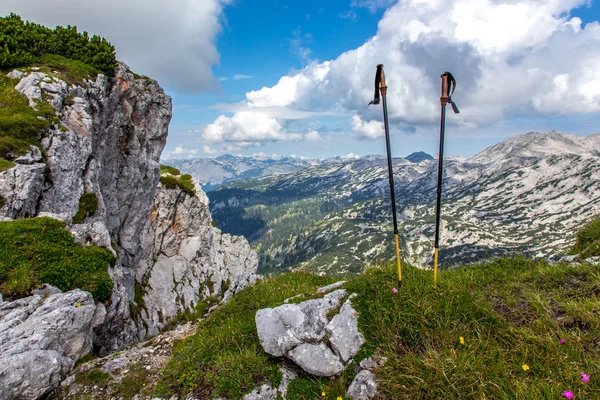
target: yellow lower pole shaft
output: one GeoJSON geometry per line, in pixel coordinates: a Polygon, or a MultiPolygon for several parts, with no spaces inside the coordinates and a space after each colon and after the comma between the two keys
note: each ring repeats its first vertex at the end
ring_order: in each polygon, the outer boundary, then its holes
{"type": "Polygon", "coordinates": [[[438,263],[438,248],[435,248],[434,253],[434,287],[437,287],[437,281],[438,263]]]}
{"type": "Polygon", "coordinates": [[[400,255],[399,240],[397,232],[395,235],[395,244],[396,256],[398,272],[398,283],[399,287],[402,286],[402,277],[401,260],[400,255]]]}

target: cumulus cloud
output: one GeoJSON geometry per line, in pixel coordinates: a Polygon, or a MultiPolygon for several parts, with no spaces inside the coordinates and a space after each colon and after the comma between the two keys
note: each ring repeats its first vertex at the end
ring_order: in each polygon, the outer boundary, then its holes
{"type": "Polygon", "coordinates": [[[384,134],[384,127],[383,123],[376,120],[366,121],[362,120],[358,115],[353,115],[351,122],[352,127],[352,131],[355,132],[360,139],[377,139],[381,138],[384,134]]]}
{"type": "Polygon", "coordinates": [[[210,68],[219,61],[219,54],[214,44],[216,36],[220,31],[224,7],[232,0],[174,0],[167,2],[160,0],[107,0],[97,1],[63,0],[59,2],[44,0],[3,0],[0,4],[0,16],[15,12],[27,20],[53,27],[57,25],[77,25],[79,29],[103,36],[115,45],[118,58],[126,63],[137,73],[144,74],[156,79],[165,87],[185,92],[209,90],[215,89],[218,84],[210,68]]]}
{"type": "Polygon", "coordinates": [[[238,144],[242,142],[258,142],[287,140],[296,141],[301,140],[302,136],[297,133],[292,133],[285,130],[277,120],[261,112],[250,112],[246,111],[237,113],[230,117],[222,115],[217,118],[215,122],[205,127],[202,131],[201,136],[201,140],[208,142],[237,142],[238,144]]]}
{"type": "MultiPolygon", "coordinates": [[[[388,107],[390,123],[413,131],[423,127],[435,127],[439,122],[440,73],[450,70],[458,80],[458,87],[454,96],[461,110],[460,116],[449,118],[448,123],[472,129],[489,125],[510,117],[535,117],[600,113],[600,26],[597,21],[582,27],[581,20],[569,16],[569,11],[584,4],[587,0],[466,0],[442,1],[402,0],[388,9],[379,23],[377,34],[358,48],[348,51],[331,61],[310,63],[301,70],[282,77],[274,86],[248,92],[243,106],[248,113],[260,113],[267,109],[291,110],[305,113],[334,111],[353,115],[347,122],[354,132],[364,139],[378,139],[383,133],[380,107],[365,107],[372,98],[374,72],[377,63],[384,63],[388,87],[388,107]]],[[[354,4],[367,6],[386,3],[362,1],[354,4]]]]}
{"type": "Polygon", "coordinates": [[[321,141],[323,140],[322,138],[316,130],[310,130],[304,137],[306,141],[315,142],[321,141]]]}
{"type": "Polygon", "coordinates": [[[217,150],[213,149],[209,146],[208,145],[204,145],[203,148],[203,152],[206,154],[217,154],[218,152],[217,150]]]}
{"type": "Polygon", "coordinates": [[[174,150],[167,152],[168,156],[175,158],[193,157],[194,156],[198,153],[198,150],[185,148],[182,146],[176,146],[174,150]]]}

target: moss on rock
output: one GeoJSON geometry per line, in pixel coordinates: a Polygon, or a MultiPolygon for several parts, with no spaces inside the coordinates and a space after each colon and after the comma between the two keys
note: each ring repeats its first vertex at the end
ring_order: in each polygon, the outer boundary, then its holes
{"type": "Polygon", "coordinates": [[[92,217],[95,213],[97,209],[98,204],[98,200],[96,194],[90,192],[86,192],[81,196],[79,204],[79,209],[77,213],[73,218],[73,224],[78,224],[82,222],[88,217],[92,217]]]}

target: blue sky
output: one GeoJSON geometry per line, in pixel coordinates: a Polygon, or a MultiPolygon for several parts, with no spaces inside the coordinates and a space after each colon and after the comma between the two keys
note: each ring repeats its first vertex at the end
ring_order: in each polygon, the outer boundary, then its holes
{"type": "Polygon", "coordinates": [[[375,64],[384,63],[389,87],[388,96],[393,152],[396,157],[422,150],[436,155],[439,131],[439,74],[450,69],[459,81],[455,99],[462,111],[459,115],[448,114],[446,149],[448,154],[469,156],[506,138],[530,131],[556,130],[586,135],[600,130],[600,0],[334,0],[330,1],[218,0],[109,0],[97,1],[63,0],[59,3],[42,0],[4,0],[0,6],[0,14],[18,13],[25,19],[50,26],[72,24],[91,33],[103,35],[115,45],[118,57],[135,71],[155,78],[173,98],[174,110],[164,158],[211,157],[226,153],[249,155],[257,153],[314,157],[354,154],[384,154],[381,107],[365,108],[372,95],[375,64]]]}

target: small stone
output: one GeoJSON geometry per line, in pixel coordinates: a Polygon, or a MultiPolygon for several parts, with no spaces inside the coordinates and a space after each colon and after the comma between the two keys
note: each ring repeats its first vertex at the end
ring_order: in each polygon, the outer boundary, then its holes
{"type": "Polygon", "coordinates": [[[365,369],[359,372],[354,379],[350,385],[347,391],[346,395],[354,400],[368,400],[372,398],[376,394],[377,390],[376,376],[370,371],[365,369]]]}
{"type": "Polygon", "coordinates": [[[345,284],[346,281],[340,281],[317,289],[317,293],[321,294],[330,292],[341,287],[345,284]]]}

